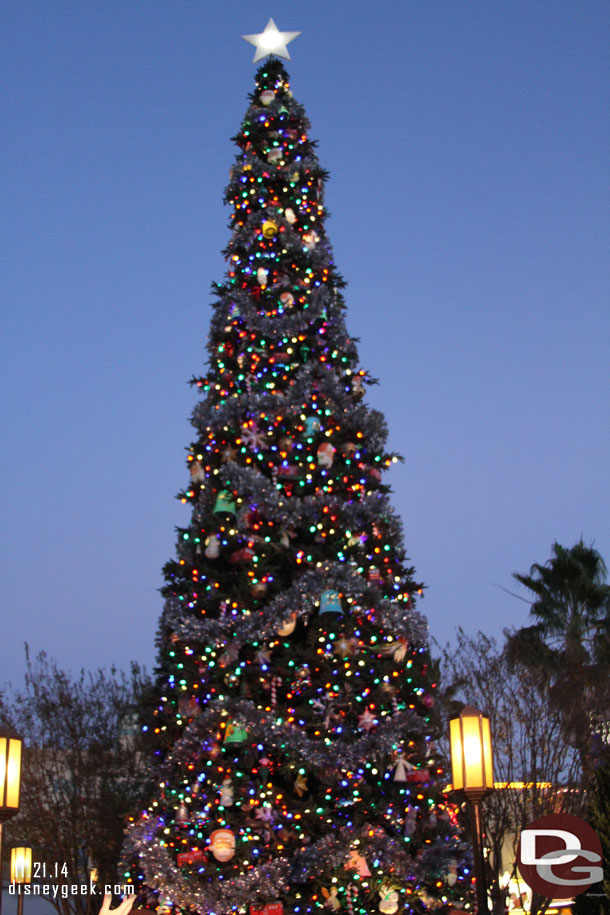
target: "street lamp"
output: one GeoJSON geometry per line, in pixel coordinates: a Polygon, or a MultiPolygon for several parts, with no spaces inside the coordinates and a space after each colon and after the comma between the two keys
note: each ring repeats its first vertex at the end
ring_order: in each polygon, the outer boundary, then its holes
{"type": "MultiPolygon", "coordinates": [[[[11,850],[10,879],[11,884],[23,885],[31,883],[32,873],[32,849],[29,847],[16,847],[11,850]]],[[[18,899],[17,915],[23,915],[23,896],[20,888],[18,899]]]]}
{"type": "Polygon", "coordinates": [[[19,808],[19,797],[21,765],[22,740],[12,728],[0,727],[0,914],[2,899],[2,827],[4,822],[16,814],[19,808]]]}
{"type": "Polygon", "coordinates": [[[480,801],[494,789],[492,749],[489,719],[472,706],[465,706],[458,717],[450,720],[450,739],[453,789],[463,791],[469,803],[471,816],[471,827],[476,883],[477,912],[482,915],[488,911],[488,907],[483,852],[480,807],[480,801]]]}

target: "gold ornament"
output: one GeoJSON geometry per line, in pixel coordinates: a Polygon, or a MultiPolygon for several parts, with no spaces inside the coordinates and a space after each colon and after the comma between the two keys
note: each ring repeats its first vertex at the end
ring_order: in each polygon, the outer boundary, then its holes
{"type": "Polygon", "coordinates": [[[277,234],[278,226],[272,220],[268,220],[263,223],[262,230],[263,236],[268,239],[273,237],[277,234]]]}
{"type": "Polygon", "coordinates": [[[283,622],[278,630],[278,635],[282,637],[290,635],[295,630],[296,624],[297,613],[293,612],[287,619],[283,621],[283,622]]]}
{"type": "Polygon", "coordinates": [[[307,778],[301,773],[299,773],[296,778],[294,785],[294,789],[298,796],[301,797],[308,791],[307,778]]]}

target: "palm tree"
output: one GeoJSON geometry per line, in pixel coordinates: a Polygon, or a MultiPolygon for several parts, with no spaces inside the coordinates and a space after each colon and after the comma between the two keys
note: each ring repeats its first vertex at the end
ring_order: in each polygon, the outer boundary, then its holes
{"type": "Polygon", "coordinates": [[[607,569],[603,559],[597,550],[583,543],[582,539],[571,548],[565,548],[555,541],[552,547],[552,556],[544,565],[532,564],[528,575],[515,573],[513,577],[534,595],[529,613],[535,621],[532,625],[506,633],[507,639],[506,650],[509,661],[535,672],[548,690],[549,697],[561,711],[568,741],[580,752],[584,772],[590,777],[595,756],[594,738],[607,730],[610,701],[610,586],[606,583],[607,569]]]}

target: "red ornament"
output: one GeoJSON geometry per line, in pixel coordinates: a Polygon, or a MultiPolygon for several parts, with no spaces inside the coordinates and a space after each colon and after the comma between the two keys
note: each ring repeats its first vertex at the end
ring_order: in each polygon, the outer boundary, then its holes
{"type": "Polygon", "coordinates": [[[250,905],[250,915],[283,915],[283,905],[280,901],[263,905],[253,906],[255,905],[250,905]]]}
{"type": "Polygon", "coordinates": [[[252,529],[256,523],[260,520],[258,514],[255,510],[249,510],[243,514],[242,522],[244,528],[248,529],[252,529]]]}
{"type": "Polygon", "coordinates": [[[177,863],[179,867],[192,864],[206,861],[207,857],[205,851],[201,849],[195,849],[190,851],[177,854],[177,863]]]}
{"type": "Polygon", "coordinates": [[[428,768],[413,768],[408,772],[406,780],[410,783],[415,784],[422,784],[430,780],[430,773],[428,768]]]}
{"type": "Polygon", "coordinates": [[[254,549],[245,546],[244,548],[237,550],[231,554],[230,561],[234,564],[246,564],[252,561],[255,554],[254,549]]]}
{"type": "Polygon", "coordinates": [[[299,479],[302,475],[301,468],[297,465],[281,465],[278,469],[278,478],[288,480],[294,480],[299,479]]]}

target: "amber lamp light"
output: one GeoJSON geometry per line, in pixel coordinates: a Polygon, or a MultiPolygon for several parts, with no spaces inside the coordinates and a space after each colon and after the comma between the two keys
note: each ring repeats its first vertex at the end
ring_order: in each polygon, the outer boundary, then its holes
{"type": "Polygon", "coordinates": [[[450,720],[450,743],[453,789],[463,791],[470,805],[473,855],[475,865],[477,912],[480,915],[489,911],[485,877],[485,864],[483,852],[483,837],[481,821],[480,802],[494,788],[493,773],[492,746],[489,719],[473,706],[465,706],[458,717],[450,720]]]}
{"type": "Polygon", "coordinates": [[[16,847],[11,850],[10,873],[10,882],[17,884],[30,884],[32,875],[32,849],[29,847],[16,847]]]}
{"type": "Polygon", "coordinates": [[[475,795],[480,799],[494,788],[492,749],[489,719],[472,706],[465,706],[458,717],[450,720],[450,735],[453,789],[463,790],[467,797],[474,799],[475,795]]]}
{"type": "Polygon", "coordinates": [[[0,729],[0,824],[17,813],[19,808],[19,801],[21,762],[22,740],[11,728],[4,727],[0,729]]]}
{"type": "MultiPolygon", "coordinates": [[[[12,728],[0,727],[0,876],[2,872],[2,824],[16,814],[19,808],[19,801],[21,766],[22,740],[12,728]]],[[[0,892],[0,913],[1,909],[1,890],[0,892]]]]}

